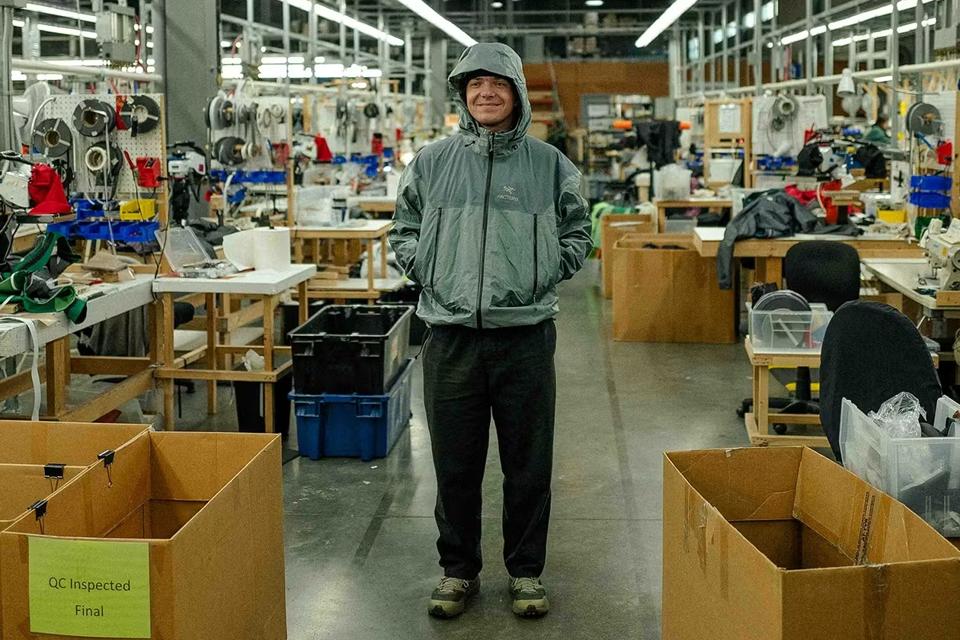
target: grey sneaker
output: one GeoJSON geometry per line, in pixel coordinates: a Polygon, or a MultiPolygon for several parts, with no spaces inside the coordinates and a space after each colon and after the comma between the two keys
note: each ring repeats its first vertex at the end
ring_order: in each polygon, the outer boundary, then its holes
{"type": "Polygon", "coordinates": [[[430,615],[440,618],[452,618],[460,615],[464,611],[467,600],[479,591],[480,583],[479,577],[472,580],[467,580],[444,576],[431,594],[428,610],[430,615]]]}
{"type": "Polygon", "coordinates": [[[549,604],[545,590],[539,578],[516,578],[510,577],[509,588],[512,598],[512,610],[516,615],[527,618],[537,618],[546,615],[549,610],[549,604]]]}

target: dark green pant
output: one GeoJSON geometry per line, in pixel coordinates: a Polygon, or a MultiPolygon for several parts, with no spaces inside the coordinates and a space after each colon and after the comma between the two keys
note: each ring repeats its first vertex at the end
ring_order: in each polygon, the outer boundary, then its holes
{"type": "Polygon", "coordinates": [[[545,560],[550,508],[556,389],[554,359],[557,331],[552,320],[532,326],[497,329],[433,326],[423,351],[424,393],[438,487],[435,515],[439,531],[438,548],[445,575],[466,579],[476,578],[482,566],[481,547],[481,518],[482,484],[488,447],[491,414],[496,425],[503,482],[503,555],[507,570],[513,577],[536,577],[541,574],[545,560]]]}

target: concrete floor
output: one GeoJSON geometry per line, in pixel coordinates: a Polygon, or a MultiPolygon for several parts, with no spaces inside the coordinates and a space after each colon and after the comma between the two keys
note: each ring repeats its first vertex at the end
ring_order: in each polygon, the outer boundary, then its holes
{"type": "MultiPolygon", "coordinates": [[[[724,346],[617,343],[610,340],[611,306],[599,296],[596,262],[561,288],[561,313],[558,320],[558,400],[553,511],[547,565],[543,578],[552,602],[551,614],[538,621],[519,620],[510,613],[500,540],[501,478],[495,443],[491,442],[484,492],[484,566],[482,591],[459,620],[439,621],[426,615],[426,599],[441,574],[436,560],[434,512],[435,482],[421,396],[421,374],[416,368],[412,424],[388,458],[368,463],[350,459],[296,460],[284,466],[288,629],[290,640],[363,640],[441,638],[478,640],[484,638],[659,638],[661,555],[661,457],[664,450],[739,446],[747,443],[742,424],[733,410],[750,392],[750,369],[741,345],[724,346]]],[[[178,427],[236,429],[232,389],[221,390],[221,415],[207,418],[202,384],[195,394],[184,396],[184,415],[178,427]]]]}

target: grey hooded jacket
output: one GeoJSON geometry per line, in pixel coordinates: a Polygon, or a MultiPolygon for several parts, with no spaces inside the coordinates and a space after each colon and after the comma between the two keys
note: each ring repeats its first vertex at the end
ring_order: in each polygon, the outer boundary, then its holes
{"type": "Polygon", "coordinates": [[[394,226],[389,239],[399,262],[409,277],[424,287],[417,313],[427,324],[456,325],[485,328],[533,325],[558,314],[557,282],[572,277],[581,267],[591,248],[590,223],[587,203],[580,194],[581,173],[555,147],[525,135],[531,121],[531,111],[520,57],[505,44],[478,44],[466,49],[447,80],[460,114],[459,133],[424,147],[403,173],[399,187],[394,226]],[[521,111],[515,129],[497,133],[482,129],[469,113],[461,93],[463,76],[479,69],[512,79],[521,111]]]}

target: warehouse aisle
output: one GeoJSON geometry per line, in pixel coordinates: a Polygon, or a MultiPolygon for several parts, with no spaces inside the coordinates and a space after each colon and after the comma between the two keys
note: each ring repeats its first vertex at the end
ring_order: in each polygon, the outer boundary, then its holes
{"type": "Polygon", "coordinates": [[[459,620],[441,621],[426,616],[425,601],[440,574],[434,547],[436,533],[433,519],[434,477],[417,373],[411,428],[388,459],[364,464],[357,460],[294,461],[285,467],[287,605],[290,640],[360,640],[452,638],[658,638],[661,559],[661,454],[662,450],[743,445],[746,439],[733,407],[750,392],[749,367],[740,346],[695,346],[612,343],[607,332],[610,308],[598,295],[596,262],[562,288],[557,360],[558,403],[553,514],[548,562],[544,580],[554,605],[550,615],[539,621],[517,620],[510,612],[505,573],[500,558],[500,471],[493,439],[484,489],[484,567],[481,593],[459,620]]]}

